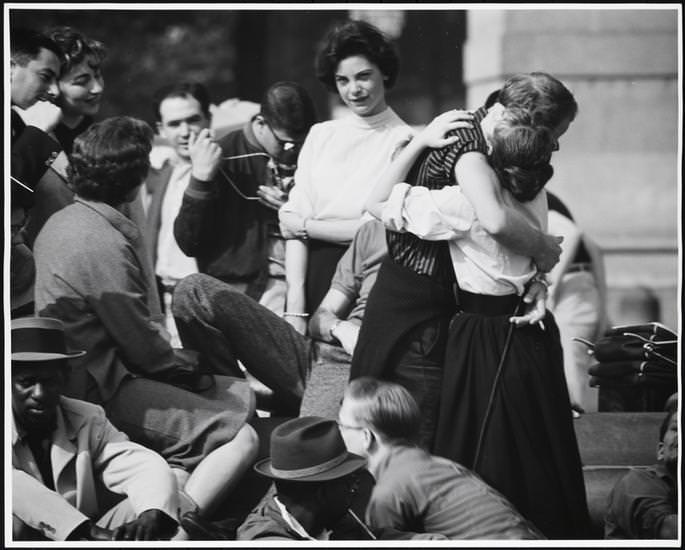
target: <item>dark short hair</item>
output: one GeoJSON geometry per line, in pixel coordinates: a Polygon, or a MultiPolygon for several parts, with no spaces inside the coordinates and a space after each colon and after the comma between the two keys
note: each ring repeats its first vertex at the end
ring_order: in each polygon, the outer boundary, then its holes
{"type": "Polygon", "coordinates": [[[75,139],[72,153],[70,157],[69,173],[71,184],[75,192],[84,199],[103,202],[115,207],[125,202],[127,195],[144,181],[150,166],[149,156],[154,135],[149,125],[141,120],[125,116],[109,118],[92,125],[75,139]]]}
{"type": "Polygon", "coordinates": [[[390,89],[395,83],[399,70],[399,56],[392,42],[376,27],[364,21],[356,20],[349,20],[332,28],[320,44],[315,60],[315,68],[317,77],[330,91],[336,91],[335,74],[339,63],[344,59],[351,56],[362,55],[377,66],[385,77],[385,88],[390,89]]]}
{"type": "Polygon", "coordinates": [[[519,73],[507,79],[498,95],[498,100],[505,108],[522,108],[534,113],[533,124],[545,126],[552,129],[557,128],[565,119],[573,120],[577,114],[578,106],[572,93],[566,88],[562,82],[547,73],[542,72],[519,73]]]}
{"type": "Polygon", "coordinates": [[[408,390],[398,384],[369,377],[360,377],[351,381],[344,394],[362,403],[354,412],[355,420],[370,427],[388,442],[413,446],[417,444],[421,419],[421,415],[417,403],[408,390]]]}
{"type": "Polygon", "coordinates": [[[10,31],[10,41],[11,59],[16,63],[23,66],[27,64],[30,60],[35,59],[39,54],[41,49],[46,49],[53,52],[62,62],[62,54],[60,48],[51,38],[40,32],[31,29],[21,28],[17,28],[10,31]]]}
{"type": "Polygon", "coordinates": [[[495,125],[491,139],[492,150],[489,155],[489,161],[496,173],[502,186],[511,192],[518,201],[525,202],[532,200],[540,191],[553,175],[553,168],[550,163],[552,154],[556,147],[556,141],[549,128],[533,125],[531,113],[523,109],[511,108],[504,111],[501,118],[495,125]]]}
{"type": "Polygon", "coordinates": [[[659,441],[663,442],[666,433],[668,429],[670,423],[673,416],[677,414],[677,401],[675,406],[671,407],[668,411],[660,426],[659,433],[659,441]]]}
{"type": "Polygon", "coordinates": [[[94,68],[99,67],[105,58],[107,53],[104,44],[96,40],[88,38],[73,28],[66,26],[62,26],[51,29],[47,34],[58,46],[62,53],[62,60],[61,75],[64,75],[88,58],[90,66],[94,68]]]}
{"type": "Polygon", "coordinates": [[[155,121],[161,122],[161,118],[160,105],[165,99],[177,97],[185,98],[186,97],[191,97],[195,99],[199,102],[203,114],[208,118],[211,116],[210,111],[211,98],[208,90],[203,84],[192,81],[183,81],[170,84],[165,86],[156,91],[153,97],[153,108],[155,121]]]}
{"type": "Polygon", "coordinates": [[[283,81],[275,83],[268,88],[261,101],[261,113],[268,124],[277,129],[283,130],[295,136],[304,136],[316,121],[316,113],[313,101],[303,86],[294,82],[283,81]]]}

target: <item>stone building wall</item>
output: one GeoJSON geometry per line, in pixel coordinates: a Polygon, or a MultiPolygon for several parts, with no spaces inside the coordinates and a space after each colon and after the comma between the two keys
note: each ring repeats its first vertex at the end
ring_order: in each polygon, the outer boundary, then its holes
{"type": "Polygon", "coordinates": [[[678,325],[679,289],[679,237],[681,167],[679,153],[680,120],[679,87],[679,11],[674,7],[669,9],[629,9],[469,10],[467,17],[467,32],[463,62],[468,108],[476,107],[512,73],[540,70],[554,74],[572,90],[579,104],[580,113],[561,142],[561,149],[553,159],[555,174],[548,187],[564,200],[583,229],[600,244],[604,252],[609,290],[609,312],[614,322],[622,322],[621,302],[639,286],[652,289],[660,301],[662,321],[676,329],[678,325]]]}

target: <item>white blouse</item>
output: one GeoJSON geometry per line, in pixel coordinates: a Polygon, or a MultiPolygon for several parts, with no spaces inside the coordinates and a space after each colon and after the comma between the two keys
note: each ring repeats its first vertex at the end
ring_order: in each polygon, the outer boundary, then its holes
{"type": "Polygon", "coordinates": [[[300,153],[295,178],[295,184],[290,193],[288,201],[279,211],[280,221],[284,226],[293,230],[299,229],[299,224],[291,227],[289,214],[294,213],[299,218],[308,218],[320,220],[351,219],[362,219],[364,204],[376,181],[388,166],[394,153],[400,145],[408,140],[412,133],[411,129],[392,109],[388,108],[377,115],[363,118],[353,114],[341,119],[318,123],[311,128],[300,153]]]}
{"type": "MultiPolygon", "coordinates": [[[[536,268],[531,258],[517,254],[498,243],[482,226],[476,217],[475,211],[459,186],[452,186],[437,190],[430,190],[424,187],[411,186],[405,182],[395,185],[389,198],[383,205],[381,217],[384,224],[391,230],[412,233],[425,240],[448,240],[452,262],[460,288],[472,293],[494,295],[522,294],[526,283],[536,274],[536,268]]],[[[547,231],[547,199],[544,190],[531,201],[521,204],[504,188],[502,192],[504,204],[522,213],[533,226],[543,231],[547,231]]]]}

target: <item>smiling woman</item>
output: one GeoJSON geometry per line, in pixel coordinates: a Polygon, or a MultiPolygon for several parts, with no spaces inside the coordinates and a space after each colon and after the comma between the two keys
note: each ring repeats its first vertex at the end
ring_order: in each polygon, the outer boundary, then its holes
{"type": "Polygon", "coordinates": [[[66,153],[71,152],[73,139],[93,123],[93,117],[98,113],[104,88],[104,82],[101,72],[101,65],[106,56],[106,49],[102,43],[84,36],[71,27],[57,27],[50,32],[50,36],[62,50],[64,59],[58,81],[59,95],[57,102],[63,113],[62,120],[55,130],[55,135],[66,153]]]}
{"type": "Polygon", "coordinates": [[[363,207],[375,181],[388,165],[393,153],[411,134],[411,130],[386,103],[385,93],[395,82],[398,71],[398,55],[390,41],[375,27],[365,22],[352,20],[334,27],[326,36],[320,47],[316,60],[317,78],[332,92],[336,92],[350,111],[349,116],[314,125],[306,138],[299,157],[294,186],[287,202],[281,209],[279,215],[283,234],[287,238],[286,267],[288,284],[287,319],[299,332],[306,333],[306,313],[314,312],[327,290],[337,263],[359,227],[370,218],[363,216],[363,207]]]}

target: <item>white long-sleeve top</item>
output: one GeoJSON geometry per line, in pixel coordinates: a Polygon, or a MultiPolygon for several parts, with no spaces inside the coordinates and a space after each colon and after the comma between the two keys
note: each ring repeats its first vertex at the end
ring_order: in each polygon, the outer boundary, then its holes
{"type": "Polygon", "coordinates": [[[346,220],[362,218],[364,204],[374,184],[389,164],[399,145],[410,138],[412,130],[390,107],[377,115],[363,118],[353,114],[341,119],[326,121],[312,126],[299,155],[294,187],[290,193],[288,201],[279,211],[280,223],[293,230],[300,229],[301,223],[291,223],[293,213],[297,219],[308,218],[320,220],[346,220]]]}
{"type": "MultiPolygon", "coordinates": [[[[454,269],[460,288],[472,293],[494,295],[522,294],[526,283],[536,274],[536,268],[531,258],[517,254],[497,242],[480,224],[473,208],[458,186],[452,186],[437,190],[400,183],[395,185],[388,200],[382,207],[382,222],[391,230],[412,233],[425,240],[448,240],[450,253],[454,269]]],[[[546,232],[547,226],[547,203],[546,194],[543,190],[530,202],[520,203],[507,191],[502,189],[503,202],[522,213],[532,225],[546,232]]]]}

